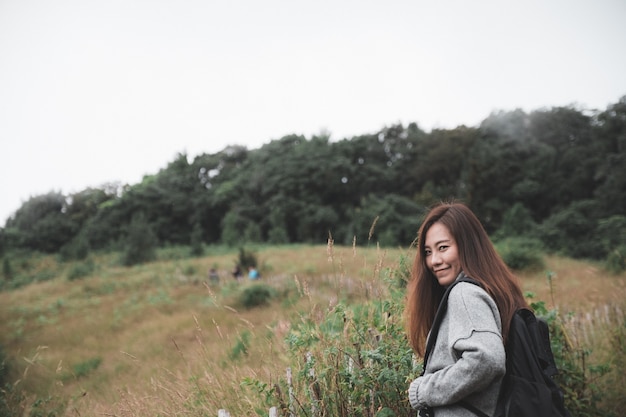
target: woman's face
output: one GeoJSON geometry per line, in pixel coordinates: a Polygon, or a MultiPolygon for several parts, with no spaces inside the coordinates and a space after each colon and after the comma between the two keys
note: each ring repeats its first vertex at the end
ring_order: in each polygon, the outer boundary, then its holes
{"type": "Polygon", "coordinates": [[[446,287],[453,283],[456,278],[461,271],[461,267],[458,254],[458,248],[455,240],[446,226],[439,222],[435,222],[426,233],[424,253],[427,267],[431,270],[437,279],[440,285],[446,287]]]}

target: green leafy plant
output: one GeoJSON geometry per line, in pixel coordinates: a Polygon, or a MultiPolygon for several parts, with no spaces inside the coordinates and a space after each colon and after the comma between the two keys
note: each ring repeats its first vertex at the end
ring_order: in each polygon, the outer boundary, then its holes
{"type": "Polygon", "coordinates": [[[73,264],[67,275],[67,279],[71,281],[83,278],[90,275],[94,272],[95,268],[95,263],[91,258],[83,262],[73,264]]]}
{"type": "Polygon", "coordinates": [[[240,305],[246,308],[251,308],[268,304],[270,300],[274,297],[275,292],[273,288],[267,285],[263,284],[257,284],[244,288],[239,296],[238,300],[240,305]]]}
{"type": "Polygon", "coordinates": [[[235,344],[231,350],[228,357],[232,360],[236,360],[243,356],[247,356],[248,354],[250,339],[251,335],[249,331],[246,330],[239,335],[235,344]]]}
{"type": "Polygon", "coordinates": [[[244,271],[248,269],[248,267],[258,267],[258,259],[256,254],[252,251],[248,250],[241,246],[239,249],[237,263],[244,271]]]}
{"type": "Polygon", "coordinates": [[[339,303],[320,320],[315,310],[292,328],[285,340],[293,357],[292,373],[271,386],[251,379],[243,381],[269,406],[279,404],[283,414],[341,416],[378,416],[409,415],[410,409],[406,394],[408,382],[419,374],[420,368],[406,339],[402,319],[403,308],[402,291],[391,289],[389,299],[372,301],[362,305],[350,306],[339,303]]]}
{"type": "Polygon", "coordinates": [[[8,257],[4,257],[3,260],[3,265],[2,269],[4,278],[5,280],[9,281],[13,278],[14,274],[13,269],[11,265],[11,263],[8,257]]]}
{"type": "Polygon", "coordinates": [[[130,224],[128,235],[126,239],[126,247],[122,261],[125,266],[130,266],[154,260],[156,256],[157,238],[155,234],[143,215],[140,213],[134,217],[130,224]]]}
{"type": "Polygon", "coordinates": [[[541,255],[541,251],[542,247],[541,242],[536,239],[517,237],[503,239],[495,245],[498,252],[508,267],[514,270],[532,270],[536,271],[544,268],[544,261],[541,255]]]}
{"type": "Polygon", "coordinates": [[[626,245],[621,245],[609,252],[609,253],[606,259],[606,269],[613,274],[617,274],[626,271],[626,245]]]}
{"type": "Polygon", "coordinates": [[[190,238],[190,252],[192,256],[198,257],[203,255],[204,253],[203,237],[203,233],[201,225],[199,222],[196,222],[192,230],[190,238]]]}
{"type": "Polygon", "coordinates": [[[102,358],[98,357],[94,357],[78,363],[72,366],[73,373],[76,378],[84,377],[94,371],[100,366],[102,362],[102,358]]]}

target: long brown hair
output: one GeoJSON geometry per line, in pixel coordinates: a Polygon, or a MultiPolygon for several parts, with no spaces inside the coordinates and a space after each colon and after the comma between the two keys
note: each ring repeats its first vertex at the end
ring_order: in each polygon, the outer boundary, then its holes
{"type": "Polygon", "coordinates": [[[412,270],[412,276],[407,288],[407,302],[405,312],[408,336],[411,346],[418,355],[423,356],[428,332],[432,325],[436,311],[445,291],[426,264],[424,243],[427,232],[433,224],[438,222],[444,225],[455,239],[458,251],[460,265],[465,274],[479,282],[495,302],[499,310],[505,342],[512,316],[518,308],[528,307],[517,278],[509,269],[496,251],[481,223],[471,210],[464,204],[455,202],[453,203],[439,203],[428,212],[418,232],[417,251],[412,270]]]}

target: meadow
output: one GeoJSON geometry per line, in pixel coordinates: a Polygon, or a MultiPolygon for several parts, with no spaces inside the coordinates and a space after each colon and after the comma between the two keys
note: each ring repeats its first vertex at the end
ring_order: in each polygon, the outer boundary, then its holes
{"type": "MultiPolygon", "coordinates": [[[[358,321],[346,306],[375,305],[379,311],[390,299],[400,300],[392,288],[414,256],[410,248],[342,247],[331,245],[262,246],[254,248],[263,275],[261,281],[234,280],[230,273],[237,259],[237,250],[210,247],[202,257],[188,257],[181,248],[160,249],[158,261],[132,267],[120,267],[119,254],[101,254],[90,257],[92,268],[87,275],[73,278],[77,262],[62,262],[51,256],[37,256],[27,260],[30,273],[46,276],[45,280],[0,293],[0,341],[5,357],[5,401],[9,410],[31,416],[98,416],[195,415],[218,416],[218,409],[228,409],[233,417],[266,413],[273,400],[278,407],[287,367],[297,372],[310,371],[302,353],[320,341],[333,345],[335,358],[351,352],[315,326],[326,328],[328,315],[341,311],[344,322],[352,320],[358,333],[358,321]],[[269,294],[255,306],[247,303],[245,295],[254,294],[262,286],[269,294]],[[207,278],[213,266],[221,275],[218,283],[207,278]]],[[[605,390],[606,398],[597,399],[617,415],[624,379],[607,368],[616,365],[611,354],[616,338],[623,337],[626,302],[626,273],[611,276],[599,265],[556,256],[546,256],[544,269],[518,273],[525,291],[534,294],[532,300],[544,302],[547,309],[557,314],[571,348],[584,353],[588,369],[605,368],[585,381],[595,383],[594,393],[605,390]]],[[[385,323],[374,329],[378,334],[364,340],[384,338],[380,328],[399,333],[403,320],[396,305],[394,310],[385,310],[385,323]]],[[[371,412],[382,417],[381,406],[372,405],[371,412]]],[[[345,324],[337,334],[346,336],[348,329],[345,324]]],[[[412,375],[400,375],[408,381],[412,375]]]]}

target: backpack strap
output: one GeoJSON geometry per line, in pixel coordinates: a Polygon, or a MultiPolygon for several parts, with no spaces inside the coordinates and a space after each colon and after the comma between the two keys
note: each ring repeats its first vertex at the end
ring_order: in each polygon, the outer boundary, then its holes
{"type": "MultiPolygon", "coordinates": [[[[422,375],[424,375],[426,369],[426,365],[436,341],[441,323],[447,310],[447,303],[449,296],[449,294],[455,285],[461,282],[467,282],[482,287],[479,282],[465,275],[462,276],[462,277],[454,281],[446,290],[438,307],[428,339],[424,357],[423,360],[423,364],[422,375]]],[[[479,417],[491,417],[471,404],[465,401],[460,401],[458,404],[462,407],[477,415],[479,417]]]]}
{"type": "Polygon", "coordinates": [[[438,307],[430,332],[427,342],[427,344],[423,360],[423,365],[422,376],[425,373],[426,365],[436,341],[441,323],[447,310],[447,302],[450,292],[455,285],[461,282],[468,282],[480,286],[480,284],[475,280],[463,274],[463,276],[455,281],[449,286],[447,288],[438,307]]]}
{"type": "Polygon", "coordinates": [[[458,404],[462,407],[468,410],[476,415],[476,416],[481,417],[490,417],[488,414],[484,413],[484,412],[468,402],[464,401],[460,401],[458,404]]]}

